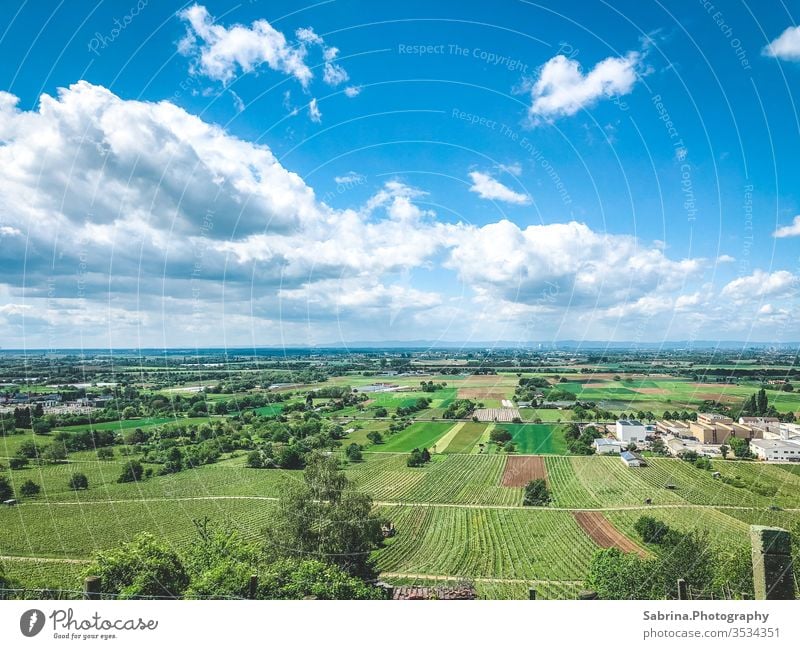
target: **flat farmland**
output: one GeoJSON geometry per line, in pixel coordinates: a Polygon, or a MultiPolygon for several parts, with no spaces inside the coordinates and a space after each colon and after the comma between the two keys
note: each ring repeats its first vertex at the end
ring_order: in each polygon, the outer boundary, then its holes
{"type": "Polygon", "coordinates": [[[384,452],[409,452],[415,448],[431,448],[436,442],[454,424],[447,422],[416,422],[399,432],[385,438],[385,443],[372,449],[384,452]]]}
{"type": "Polygon", "coordinates": [[[164,425],[179,425],[196,424],[208,422],[212,418],[202,417],[189,418],[185,417],[148,417],[106,422],[61,427],[56,429],[62,431],[107,430],[126,430],[140,428],[144,429],[164,425]]]}
{"type": "Polygon", "coordinates": [[[484,423],[463,422],[456,434],[446,447],[440,450],[440,452],[449,453],[469,453],[476,444],[488,427],[488,424],[484,423]]]}
{"type": "MultiPolygon", "coordinates": [[[[626,377],[619,381],[607,375],[587,375],[587,377],[570,377],[567,381],[553,386],[573,393],[580,401],[594,401],[613,411],[649,410],[660,416],[664,410],[687,409],[692,410],[698,408],[706,399],[732,405],[740,403],[759,389],[759,385],[742,385],[719,383],[700,383],[673,377],[626,377]]],[[[769,390],[768,395],[770,403],[782,412],[800,410],[800,393],[769,390]]]]}
{"type": "Polygon", "coordinates": [[[510,431],[517,453],[524,454],[566,454],[568,451],[565,439],[560,431],[560,425],[542,424],[503,424],[497,423],[496,429],[510,431]]]}

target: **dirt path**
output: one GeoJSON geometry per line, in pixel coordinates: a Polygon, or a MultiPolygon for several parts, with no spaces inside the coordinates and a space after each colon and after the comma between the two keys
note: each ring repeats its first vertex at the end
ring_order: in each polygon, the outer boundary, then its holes
{"type": "Polygon", "coordinates": [[[505,487],[523,487],[528,484],[531,480],[538,479],[543,479],[547,480],[547,471],[544,458],[540,456],[508,456],[501,484],[505,487]]]}
{"type": "MultiPolygon", "coordinates": [[[[576,580],[548,580],[505,578],[479,577],[466,577],[470,581],[488,583],[505,583],[540,584],[558,584],[581,585],[584,581],[576,580]]],[[[379,576],[387,578],[408,579],[416,579],[436,581],[459,581],[465,579],[464,576],[442,575],[411,573],[387,572],[381,572],[379,576]]]]}
{"type": "Polygon", "coordinates": [[[74,559],[64,558],[42,557],[22,556],[2,555],[0,557],[0,561],[12,561],[33,562],[56,563],[81,564],[89,563],[92,561],[88,559],[74,559]]]}
{"type": "Polygon", "coordinates": [[[576,521],[587,535],[599,546],[603,548],[616,548],[624,552],[633,552],[647,558],[648,553],[623,534],[600,512],[574,512],[573,515],[576,521]]]}
{"type": "MultiPolygon", "coordinates": [[[[447,508],[513,510],[534,511],[557,511],[577,513],[660,510],[665,509],[680,509],[715,510],[723,511],[727,509],[754,511],[769,511],[764,507],[751,507],[732,505],[704,505],[687,503],[652,505],[625,505],[591,508],[546,507],[538,508],[519,505],[506,505],[420,502],[400,501],[373,501],[374,506],[436,507],[447,508]]],[[[159,497],[155,498],[77,501],[31,501],[18,503],[15,507],[70,506],[88,506],[116,504],[223,500],[279,501],[278,497],[258,496],[196,496],[192,497],[159,497]]],[[[781,508],[783,512],[800,512],[800,508],[781,508]]]]}

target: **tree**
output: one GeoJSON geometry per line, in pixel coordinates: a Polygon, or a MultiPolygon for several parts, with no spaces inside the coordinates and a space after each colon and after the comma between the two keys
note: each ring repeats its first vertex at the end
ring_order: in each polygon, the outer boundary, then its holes
{"type": "Polygon", "coordinates": [[[20,494],[23,496],[29,497],[37,495],[41,492],[41,487],[36,483],[29,479],[20,485],[20,494]]]}
{"type": "Polygon", "coordinates": [[[654,439],[651,445],[651,450],[654,454],[659,455],[667,455],[668,452],[665,444],[662,438],[658,437],[654,439]]]}
{"type": "Polygon", "coordinates": [[[387,409],[383,407],[378,407],[374,412],[374,417],[379,418],[383,418],[387,417],[388,413],[387,409]]]}
{"type": "Polygon", "coordinates": [[[114,458],[114,450],[108,447],[99,448],[96,452],[96,455],[99,460],[110,460],[114,458]]]}
{"type": "Polygon", "coordinates": [[[250,468],[255,468],[259,469],[265,467],[265,463],[260,450],[254,450],[249,452],[246,459],[246,466],[250,468]]]}
{"type": "Polygon", "coordinates": [[[100,577],[104,592],[117,593],[121,599],[140,597],[179,597],[188,586],[189,578],[180,556],[166,544],[159,541],[150,533],[139,533],[133,541],[124,543],[118,548],[95,553],[93,563],[86,573],[100,577]]]}
{"type": "Polygon", "coordinates": [[[765,389],[761,388],[757,394],[756,403],[757,401],[757,414],[762,416],[767,413],[768,405],[768,401],[765,389]]]}
{"type": "Polygon", "coordinates": [[[382,541],[381,526],[382,520],[374,514],[372,498],[357,489],[339,469],[337,457],[316,452],[311,454],[302,481],[290,481],[279,499],[277,509],[266,531],[266,551],[275,558],[289,558],[298,557],[314,559],[337,565],[351,574],[362,577],[370,577],[375,574],[369,555],[382,541]]]}
{"type": "Polygon", "coordinates": [[[355,443],[351,443],[347,448],[345,452],[348,460],[351,462],[360,462],[363,458],[362,453],[361,446],[355,443]]]}
{"type": "Polygon", "coordinates": [[[118,483],[137,482],[142,479],[143,471],[142,464],[136,460],[130,460],[123,465],[122,471],[117,481],[118,483]]]}
{"type": "Polygon", "coordinates": [[[67,458],[67,449],[65,443],[60,441],[55,441],[44,449],[42,453],[42,457],[46,462],[53,463],[57,463],[65,461],[67,458]]]}
{"type": "Polygon", "coordinates": [[[735,437],[731,436],[728,440],[729,445],[733,451],[735,457],[740,458],[750,458],[752,455],[749,449],[749,442],[745,439],[735,437]]]}
{"type": "Polygon", "coordinates": [[[545,479],[533,479],[526,485],[524,494],[523,505],[528,506],[545,506],[550,503],[551,498],[545,479]]]}
{"type": "Polygon", "coordinates": [[[645,543],[660,544],[670,528],[664,523],[650,516],[640,516],[634,525],[634,529],[640,536],[645,543]]]}
{"type": "Polygon", "coordinates": [[[51,429],[50,425],[45,421],[41,420],[33,421],[32,429],[34,434],[41,435],[45,435],[49,433],[51,429]]]}
{"type": "Polygon", "coordinates": [[[380,432],[376,431],[372,431],[367,434],[367,439],[369,439],[373,444],[377,445],[383,443],[383,438],[380,432]]]}
{"type": "Polygon", "coordinates": [[[727,445],[724,444],[720,446],[720,452],[723,458],[723,459],[727,459],[728,454],[730,449],[727,445]]]}
{"type": "Polygon", "coordinates": [[[13,457],[9,459],[9,467],[13,470],[17,470],[21,469],[25,467],[30,463],[27,457],[13,457]]]}
{"type": "Polygon", "coordinates": [[[88,489],[89,484],[88,479],[86,475],[82,473],[74,473],[71,477],[68,484],[69,488],[76,491],[88,489]]]}
{"type": "Polygon", "coordinates": [[[14,492],[12,487],[8,479],[4,476],[0,476],[0,502],[10,499],[14,498],[14,492]]]}
{"type": "Polygon", "coordinates": [[[32,459],[39,457],[39,449],[34,441],[30,439],[26,439],[19,444],[17,451],[18,456],[27,458],[32,459]]]}
{"type": "Polygon", "coordinates": [[[132,406],[128,406],[123,409],[122,416],[123,419],[127,420],[135,418],[138,414],[137,409],[132,406]]]}
{"type": "Polygon", "coordinates": [[[212,599],[243,598],[247,596],[250,575],[258,573],[261,555],[256,547],[243,541],[236,530],[230,527],[214,526],[209,519],[193,520],[198,533],[186,550],[182,558],[185,569],[189,577],[190,585],[183,595],[187,598],[212,599]]]}
{"type": "Polygon", "coordinates": [[[415,447],[411,452],[407,462],[407,467],[418,467],[422,466],[427,463],[430,459],[430,453],[425,449],[421,450],[415,447]]]}
{"type": "Polygon", "coordinates": [[[490,432],[490,441],[501,444],[512,440],[512,434],[506,429],[500,428],[496,428],[490,432]]]}

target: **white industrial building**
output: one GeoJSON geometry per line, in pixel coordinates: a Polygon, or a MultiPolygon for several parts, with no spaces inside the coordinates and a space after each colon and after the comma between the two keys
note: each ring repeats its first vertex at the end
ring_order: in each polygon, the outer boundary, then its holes
{"type": "Polygon", "coordinates": [[[604,454],[620,454],[622,451],[625,445],[619,441],[605,438],[597,438],[592,442],[597,454],[601,455],[604,454]]]}
{"type": "Polygon", "coordinates": [[[750,449],[759,459],[767,461],[800,461],[800,443],[787,440],[765,439],[755,439],[750,441],[750,449]]]}
{"type": "Polygon", "coordinates": [[[647,426],[636,420],[617,420],[615,433],[618,440],[625,443],[644,441],[647,435],[647,426]]]}

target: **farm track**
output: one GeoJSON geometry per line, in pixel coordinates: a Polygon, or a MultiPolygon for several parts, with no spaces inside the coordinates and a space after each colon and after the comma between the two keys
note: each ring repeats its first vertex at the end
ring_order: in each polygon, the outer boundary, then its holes
{"type": "MultiPolygon", "coordinates": [[[[520,505],[498,505],[474,503],[443,503],[381,500],[372,502],[377,507],[398,506],[416,508],[450,508],[459,509],[516,510],[545,512],[549,511],[560,512],[597,512],[640,511],[670,509],[730,510],[769,511],[766,507],[755,506],[695,504],[689,503],[650,505],[625,505],[602,507],[528,507],[520,505]]],[[[73,501],[29,502],[18,503],[15,507],[70,506],[162,502],[232,500],[279,501],[278,497],[260,496],[244,496],[225,495],[221,496],[192,496],[171,498],[166,497],[134,499],[95,500],[77,502],[73,501]]],[[[800,508],[783,508],[779,511],[794,513],[800,512],[800,508]]]]}
{"type": "Polygon", "coordinates": [[[584,581],[576,580],[558,580],[536,579],[497,578],[489,577],[471,577],[447,575],[440,575],[396,572],[381,572],[380,577],[399,579],[418,579],[436,581],[457,581],[467,578],[471,581],[486,583],[514,583],[530,585],[543,584],[557,584],[582,585],[584,581]]]}
{"type": "Polygon", "coordinates": [[[44,557],[17,555],[0,555],[0,561],[10,561],[33,562],[41,563],[82,564],[92,563],[90,559],[74,559],[64,558],[44,557]]]}

